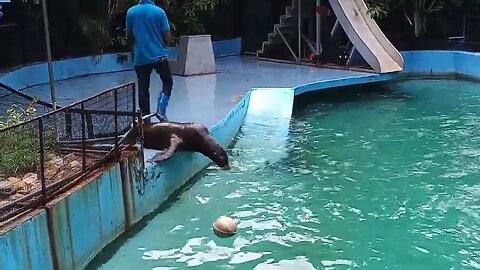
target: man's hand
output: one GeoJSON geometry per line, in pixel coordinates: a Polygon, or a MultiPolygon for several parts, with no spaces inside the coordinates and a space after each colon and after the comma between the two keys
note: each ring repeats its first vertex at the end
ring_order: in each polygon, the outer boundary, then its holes
{"type": "Polygon", "coordinates": [[[163,33],[163,38],[166,45],[170,43],[171,39],[171,32],[169,31],[167,31],[163,33]]]}

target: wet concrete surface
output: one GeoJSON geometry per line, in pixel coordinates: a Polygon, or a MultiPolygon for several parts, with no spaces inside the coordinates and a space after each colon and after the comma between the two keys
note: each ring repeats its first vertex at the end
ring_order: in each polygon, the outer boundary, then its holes
{"type": "MultiPolygon", "coordinates": [[[[239,57],[235,56],[217,59],[217,73],[213,74],[188,77],[174,76],[174,88],[167,112],[168,120],[187,122],[192,121],[202,123],[211,128],[217,123],[230,111],[246,92],[253,88],[293,87],[318,81],[360,76],[369,76],[373,74],[346,70],[328,69],[287,64],[259,61],[254,57],[245,56],[239,57]]],[[[136,75],[134,71],[130,71],[93,75],[56,82],[56,95],[58,104],[64,106],[96,94],[107,89],[129,82],[136,82],[136,75]]],[[[156,110],[156,101],[162,87],[161,79],[153,70],[151,78],[150,94],[152,111],[156,110]]],[[[50,101],[50,89],[48,83],[25,89],[24,93],[50,101]]]]}

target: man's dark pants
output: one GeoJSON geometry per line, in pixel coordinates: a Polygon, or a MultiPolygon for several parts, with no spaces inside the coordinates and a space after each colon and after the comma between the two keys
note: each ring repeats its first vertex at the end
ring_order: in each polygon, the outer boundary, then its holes
{"type": "Polygon", "coordinates": [[[146,115],[150,114],[150,95],[149,91],[150,83],[150,76],[153,69],[159,74],[161,81],[162,79],[163,87],[162,92],[170,98],[173,86],[173,80],[169,65],[168,59],[164,59],[157,62],[157,63],[145,65],[135,66],[135,70],[137,75],[138,83],[138,87],[139,105],[142,115],[146,115]]]}

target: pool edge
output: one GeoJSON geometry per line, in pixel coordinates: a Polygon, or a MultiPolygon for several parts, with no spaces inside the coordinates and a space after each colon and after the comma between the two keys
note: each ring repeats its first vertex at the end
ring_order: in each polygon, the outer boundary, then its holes
{"type": "MultiPolygon", "coordinates": [[[[83,269],[101,250],[129,228],[153,211],[176,190],[184,185],[190,178],[209,165],[209,160],[200,154],[180,153],[165,163],[147,167],[147,175],[153,176],[145,182],[136,175],[139,157],[130,158],[123,161],[124,170],[121,163],[115,164],[73,192],[50,204],[48,208],[37,211],[0,235],[0,249],[4,255],[0,260],[0,269],[83,269]],[[127,196],[126,191],[130,197],[130,204],[125,209],[123,202],[127,196]],[[79,212],[78,209],[87,209],[79,212]],[[130,215],[131,220],[126,219],[130,215]]],[[[211,128],[211,134],[224,146],[229,144],[243,124],[248,114],[253,91],[271,91],[271,93],[286,95],[287,98],[306,93],[336,87],[391,80],[403,73],[379,75],[374,74],[354,76],[332,80],[323,80],[278,91],[274,88],[265,89],[259,88],[250,89],[241,100],[221,121],[211,128]]],[[[476,68],[474,62],[480,55],[476,53],[436,51],[422,51],[420,52],[403,52],[406,62],[405,73],[455,73],[476,77],[480,76],[480,68],[476,68]]]]}

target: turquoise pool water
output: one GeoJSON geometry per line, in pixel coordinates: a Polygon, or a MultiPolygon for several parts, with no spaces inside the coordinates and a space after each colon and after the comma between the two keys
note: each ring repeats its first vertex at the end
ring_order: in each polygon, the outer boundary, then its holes
{"type": "Polygon", "coordinates": [[[341,89],[335,92],[300,98],[286,136],[280,137],[282,127],[247,125],[243,128],[235,147],[231,152],[232,171],[224,172],[212,167],[172,198],[172,203],[141,224],[135,232],[122,238],[100,255],[90,269],[252,269],[259,270],[282,269],[421,269],[480,269],[480,85],[472,82],[452,80],[431,80],[423,79],[351,89],[341,89]],[[212,222],[220,215],[230,215],[238,221],[239,233],[230,239],[218,239],[211,231],[212,222]]]}

